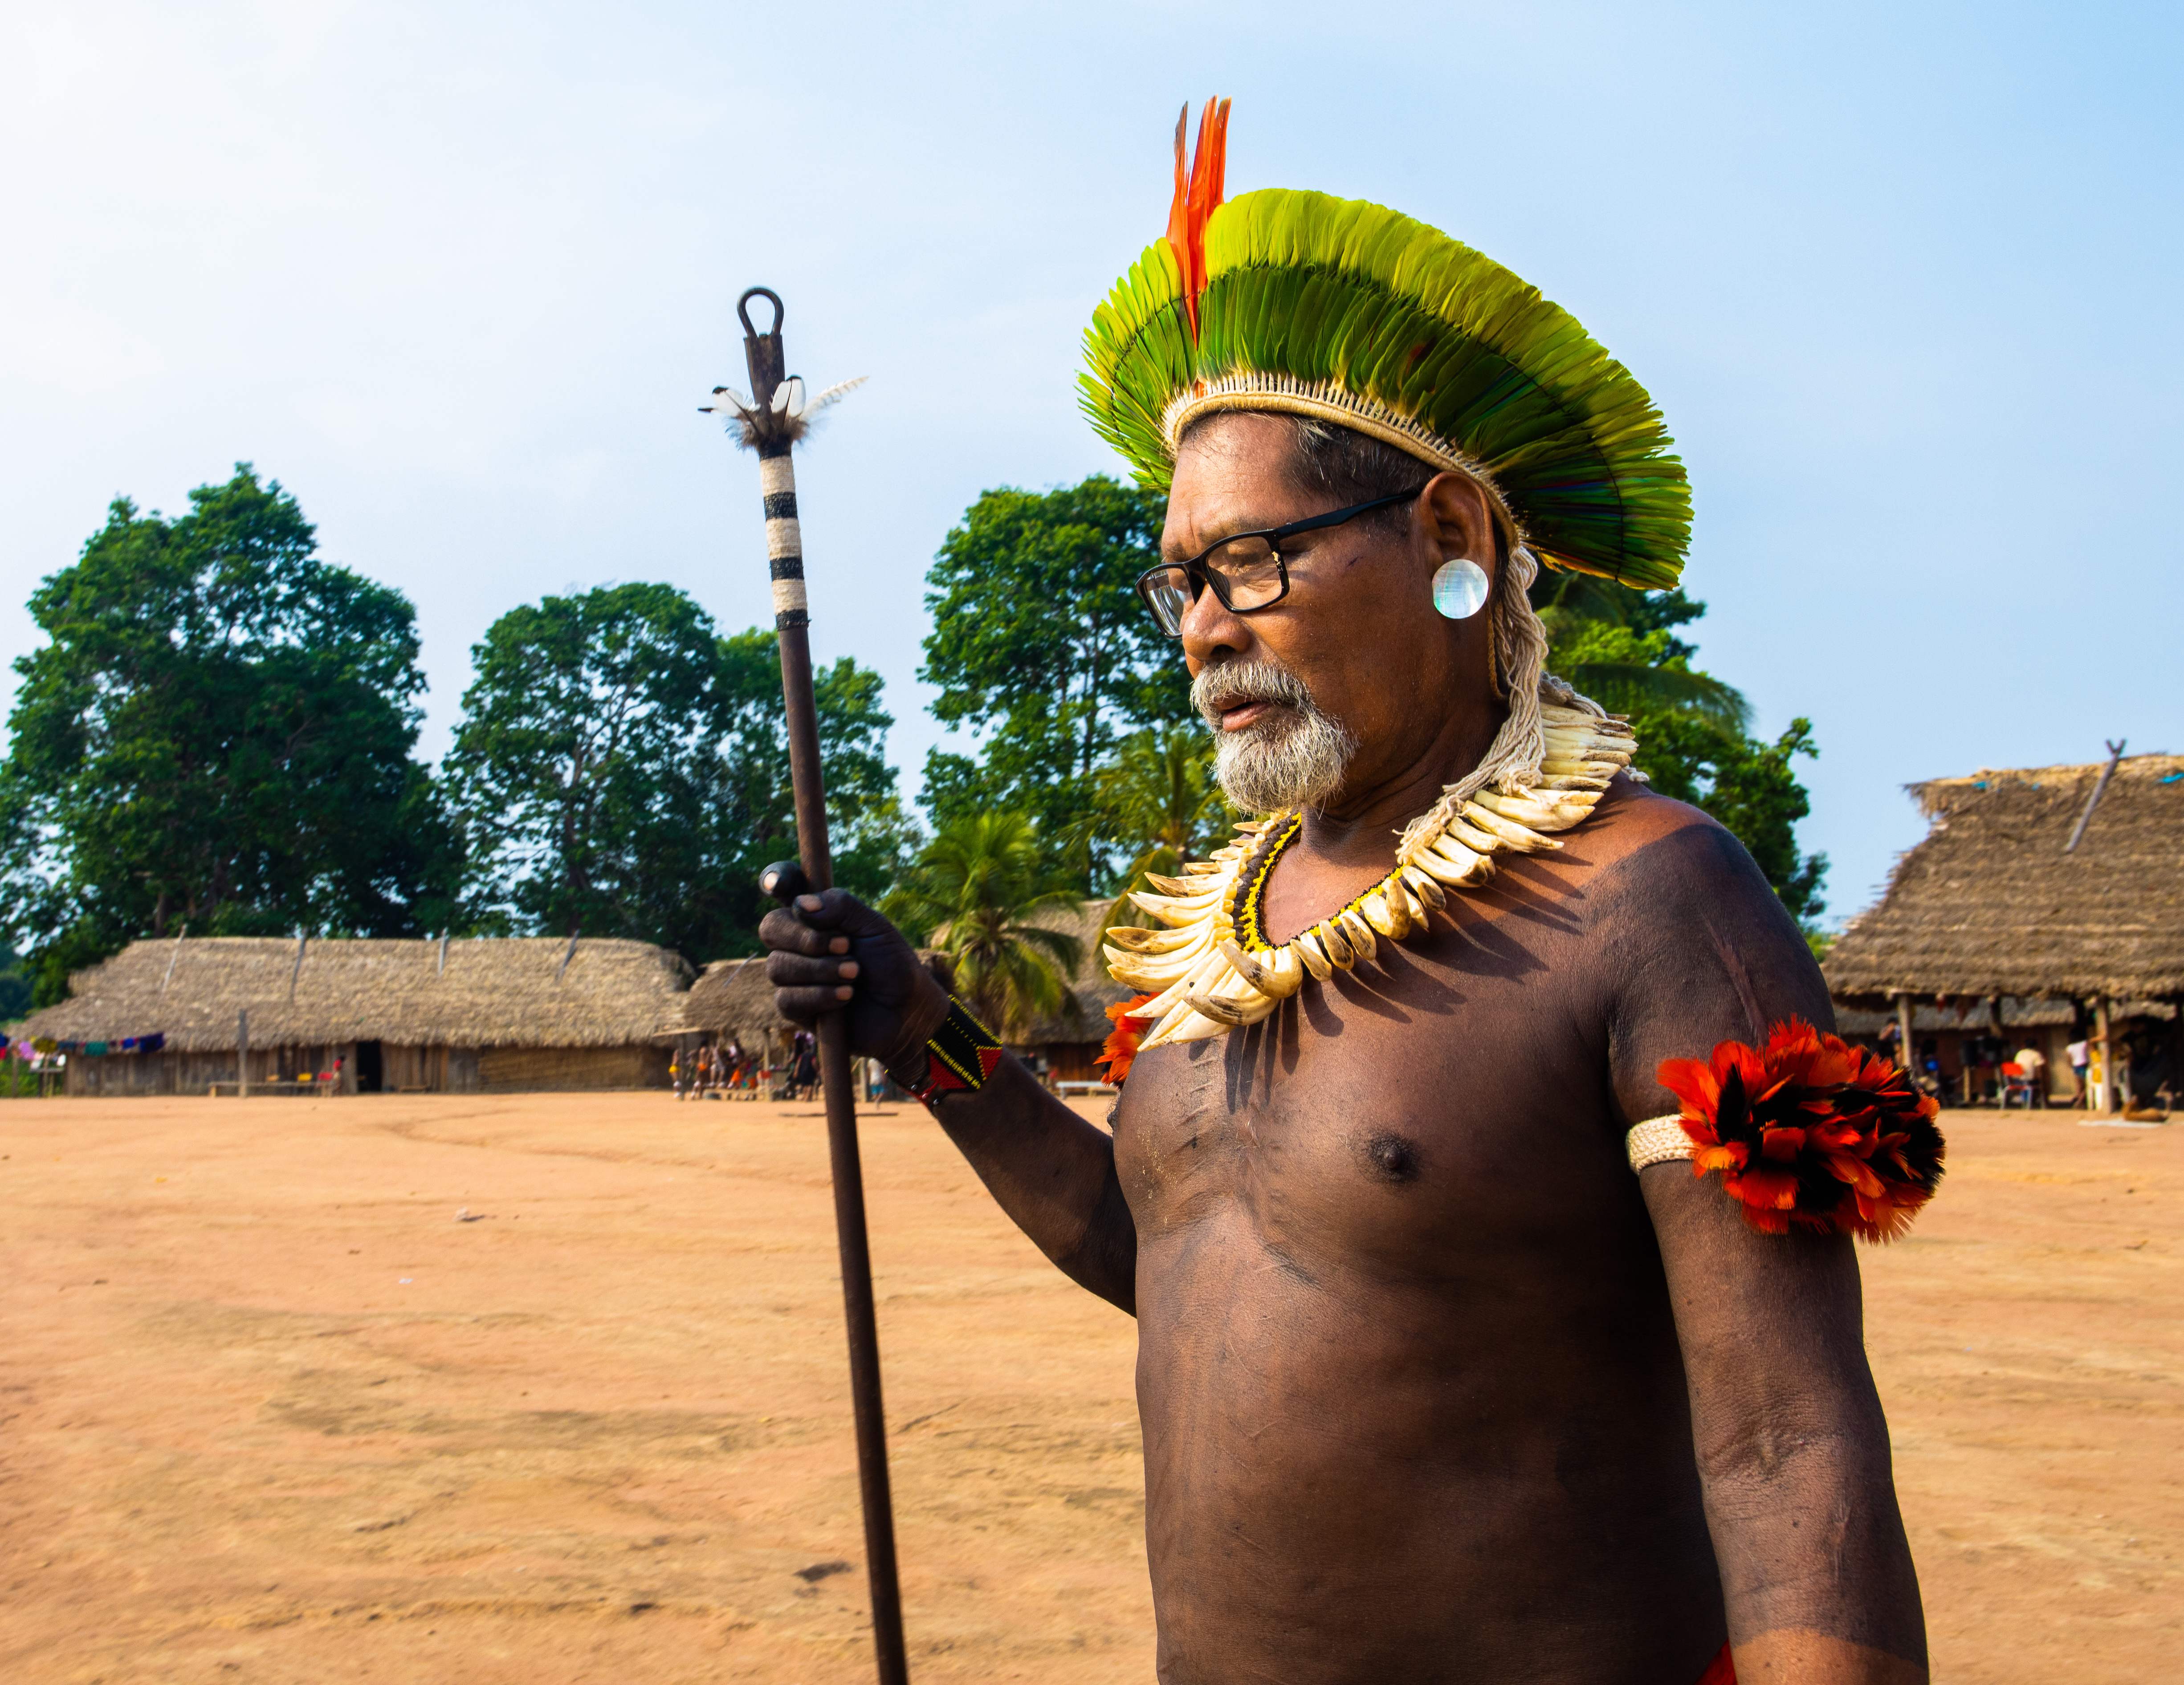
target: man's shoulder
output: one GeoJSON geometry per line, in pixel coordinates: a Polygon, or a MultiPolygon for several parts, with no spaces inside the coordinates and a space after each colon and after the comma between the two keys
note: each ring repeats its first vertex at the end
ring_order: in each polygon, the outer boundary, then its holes
{"type": "Polygon", "coordinates": [[[1587,876],[1613,883],[1652,883],[1663,887],[1690,876],[1713,877],[1741,863],[1756,871],[1741,843],[1713,816],[1692,804],[1666,797],[1625,776],[1617,778],[1597,805],[1591,818],[1565,843],[1568,853],[1584,862],[1587,876]]]}
{"type": "Polygon", "coordinates": [[[1618,778],[1566,852],[1584,862],[1589,924],[1597,933],[1762,926],[1774,937],[1802,943],[1787,911],[1742,843],[1716,819],[1695,806],[1657,793],[1625,778],[1618,778]]]}

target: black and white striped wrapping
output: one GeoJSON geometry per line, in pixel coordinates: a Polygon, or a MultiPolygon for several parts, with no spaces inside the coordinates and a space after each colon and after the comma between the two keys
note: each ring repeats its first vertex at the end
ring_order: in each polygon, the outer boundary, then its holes
{"type": "Polygon", "coordinates": [[[760,470],[773,602],[777,629],[810,623],[790,442],[783,439],[761,448],[760,470]]]}

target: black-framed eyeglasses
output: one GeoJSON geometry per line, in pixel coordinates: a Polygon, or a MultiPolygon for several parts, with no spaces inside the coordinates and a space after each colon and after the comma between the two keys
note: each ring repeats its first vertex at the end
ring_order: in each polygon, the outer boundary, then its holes
{"type": "Polygon", "coordinates": [[[1222,605],[1234,614],[1248,614],[1273,606],[1287,595],[1290,584],[1281,544],[1295,536],[1340,526],[1368,513],[1416,500],[1425,488],[1424,485],[1407,492],[1378,498],[1268,530],[1231,535],[1186,562],[1160,564],[1145,571],[1136,581],[1137,592],[1165,633],[1179,637],[1182,620],[1202,590],[1210,585],[1222,605]]]}

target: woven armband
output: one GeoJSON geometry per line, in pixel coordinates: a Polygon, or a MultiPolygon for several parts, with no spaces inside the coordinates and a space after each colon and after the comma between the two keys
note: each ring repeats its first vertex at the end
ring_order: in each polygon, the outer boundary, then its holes
{"type": "MultiPolygon", "coordinates": [[[[1717,1173],[1748,1225],[1766,1232],[1841,1232],[1876,1242],[1897,1238],[1932,1196],[1942,1176],[1945,1143],[1935,1121],[1939,1103],[1914,1088],[1909,1074],[1885,1059],[1794,1018],[1774,1026],[1763,1048],[1723,1041],[1708,1059],[1664,1059],[1658,1078],[1683,1104],[1677,1119],[1696,1177],[1717,1173]]],[[[1630,1154],[1638,1169],[1642,1132],[1655,1132],[1649,1151],[1665,1144],[1656,1119],[1631,1131],[1630,1154]]],[[[1647,1163],[1674,1155],[1660,1150],[1647,1163]]]]}
{"type": "Polygon", "coordinates": [[[943,1093],[956,1091],[977,1091],[983,1087],[1000,1062],[1003,1051],[998,1041],[951,995],[946,1018],[924,1045],[929,1061],[926,1082],[910,1090],[913,1097],[930,1108],[943,1093]]]}
{"type": "Polygon", "coordinates": [[[1630,1128],[1626,1136],[1626,1150],[1631,1170],[1636,1173],[1656,1163],[1690,1158],[1695,1145],[1685,1132],[1681,1116],[1674,1113],[1642,1121],[1630,1128]]]}

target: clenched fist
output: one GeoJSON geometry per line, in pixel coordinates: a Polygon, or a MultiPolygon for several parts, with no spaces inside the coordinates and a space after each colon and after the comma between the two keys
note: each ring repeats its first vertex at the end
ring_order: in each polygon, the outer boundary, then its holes
{"type": "Polygon", "coordinates": [[[878,1058],[898,1079],[922,1080],[924,1042],[937,1031],[948,1009],[948,996],[894,925],[844,890],[833,889],[800,896],[766,915],[758,931],[769,953],[766,974],[777,990],[777,1006],[784,1017],[808,1026],[820,1013],[843,1012],[852,1054],[878,1058]]]}

